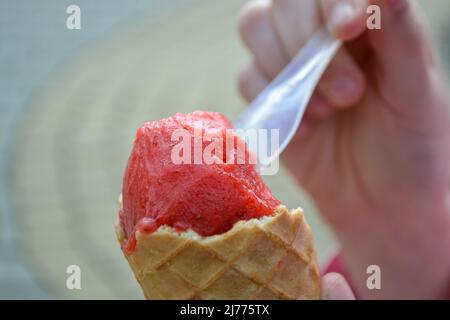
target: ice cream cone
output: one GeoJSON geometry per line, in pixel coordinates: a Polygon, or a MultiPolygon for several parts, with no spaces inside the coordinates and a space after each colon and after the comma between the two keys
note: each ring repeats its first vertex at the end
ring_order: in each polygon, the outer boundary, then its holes
{"type": "MultiPolygon", "coordinates": [[[[178,232],[168,226],[160,226],[156,232],[147,234],[136,231],[136,249],[126,257],[147,299],[320,299],[320,276],[315,253],[311,229],[305,219],[301,209],[289,211],[283,206],[279,206],[273,215],[236,223],[232,229],[223,234],[207,237],[203,237],[192,231],[178,232]]],[[[126,240],[121,228],[117,226],[117,236],[122,246],[126,240]]]]}

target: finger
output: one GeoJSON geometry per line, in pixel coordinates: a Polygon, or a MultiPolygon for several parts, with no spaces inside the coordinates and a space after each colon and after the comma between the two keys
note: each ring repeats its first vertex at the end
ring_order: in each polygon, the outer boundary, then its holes
{"type": "Polygon", "coordinates": [[[242,39],[245,44],[254,56],[258,65],[267,76],[273,80],[276,76],[289,61],[275,32],[271,16],[271,2],[262,0],[264,1],[252,1],[242,9],[239,28],[242,39]]]}
{"type": "Polygon", "coordinates": [[[252,101],[269,83],[269,81],[264,74],[259,68],[254,61],[253,61],[241,70],[239,74],[238,83],[239,89],[241,94],[244,99],[248,102],[252,101]]]}
{"type": "Polygon", "coordinates": [[[315,92],[310,101],[302,120],[301,121],[300,126],[295,135],[301,137],[306,137],[314,128],[317,124],[321,123],[324,119],[329,117],[336,112],[336,108],[331,105],[319,92],[315,92]]]}
{"type": "Polygon", "coordinates": [[[356,38],[364,32],[366,25],[366,13],[368,5],[369,5],[368,0],[321,0],[325,22],[331,34],[332,34],[342,40],[347,41],[356,38]]]}
{"type": "Polygon", "coordinates": [[[336,108],[324,98],[322,94],[318,92],[315,92],[310,101],[305,114],[305,119],[318,120],[325,118],[331,115],[335,112],[336,108]]]}
{"type": "Polygon", "coordinates": [[[355,297],[350,287],[347,282],[341,274],[335,273],[328,273],[322,278],[323,298],[325,300],[355,300],[355,297]]]}
{"type": "Polygon", "coordinates": [[[303,119],[298,130],[297,129],[296,135],[299,137],[303,137],[307,135],[311,131],[312,121],[306,118],[304,119],[303,119]]]}
{"type": "Polygon", "coordinates": [[[321,24],[321,13],[319,9],[317,0],[273,0],[273,21],[278,34],[285,51],[289,58],[293,58],[300,49],[317,29],[321,24]]]}
{"type": "Polygon", "coordinates": [[[364,74],[352,57],[344,48],[337,55],[335,59],[332,61],[318,85],[318,91],[333,105],[338,108],[343,108],[353,106],[362,98],[366,87],[366,82],[364,74]]]}

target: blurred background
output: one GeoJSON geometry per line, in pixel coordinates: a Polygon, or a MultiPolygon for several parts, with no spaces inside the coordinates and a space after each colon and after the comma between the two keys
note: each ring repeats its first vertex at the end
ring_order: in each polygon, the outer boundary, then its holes
{"type": "MultiPolygon", "coordinates": [[[[122,175],[137,128],[145,121],[199,109],[220,111],[232,119],[244,105],[236,90],[235,78],[239,68],[248,59],[236,33],[237,15],[245,0],[0,0],[0,298],[31,298],[140,299],[142,295],[120,250],[114,232],[122,175]],[[71,3],[81,7],[81,30],[67,30],[66,25],[66,9],[71,3]],[[66,267],[77,264],[81,269],[81,290],[68,290],[66,286],[66,267]]],[[[320,261],[324,262],[336,247],[332,237],[317,215],[313,205],[283,170],[277,175],[266,179],[276,196],[287,206],[303,206],[314,231],[320,261]]],[[[446,0],[422,0],[421,4],[430,20],[446,66],[450,66],[450,2],[446,0]]]]}

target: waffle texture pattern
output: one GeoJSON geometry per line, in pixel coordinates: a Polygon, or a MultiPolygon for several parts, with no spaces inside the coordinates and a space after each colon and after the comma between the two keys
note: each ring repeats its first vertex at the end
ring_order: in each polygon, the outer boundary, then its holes
{"type": "MultiPolygon", "coordinates": [[[[136,233],[137,246],[134,252],[126,257],[147,299],[320,299],[320,276],[315,253],[311,229],[305,219],[301,209],[289,211],[283,206],[279,206],[272,216],[239,222],[226,233],[209,237],[203,237],[192,231],[180,233],[169,227],[162,226],[156,232],[149,234],[136,233]]],[[[117,227],[117,235],[121,245],[125,241],[121,229],[117,227]]]]}

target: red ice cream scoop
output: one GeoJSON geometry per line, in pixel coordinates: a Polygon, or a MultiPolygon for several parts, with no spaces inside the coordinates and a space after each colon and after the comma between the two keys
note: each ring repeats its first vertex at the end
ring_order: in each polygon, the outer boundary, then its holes
{"type": "Polygon", "coordinates": [[[272,214],[280,203],[272,194],[256,170],[255,165],[250,163],[250,156],[246,147],[243,154],[241,149],[245,144],[232,130],[232,125],[225,117],[217,113],[197,111],[186,115],[177,114],[172,117],[152,122],[146,122],[139,128],[123,179],[122,199],[123,203],[119,216],[121,226],[127,240],[124,251],[130,253],[134,250],[135,242],[135,230],[150,233],[162,225],[170,226],[179,231],[191,229],[204,237],[223,233],[229,230],[237,221],[250,219],[272,214]],[[238,158],[247,160],[242,165],[238,158]]]}

